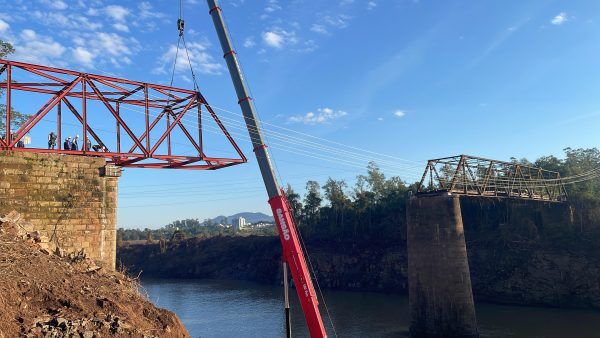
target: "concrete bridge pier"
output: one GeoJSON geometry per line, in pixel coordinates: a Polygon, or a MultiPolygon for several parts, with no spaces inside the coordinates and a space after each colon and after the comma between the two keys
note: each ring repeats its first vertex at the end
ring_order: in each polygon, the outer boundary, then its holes
{"type": "Polygon", "coordinates": [[[476,320],[461,212],[459,197],[448,194],[413,196],[407,206],[407,236],[409,299],[411,319],[410,335],[415,338],[441,337],[448,338],[459,337],[463,338],[479,337],[476,320]]]}

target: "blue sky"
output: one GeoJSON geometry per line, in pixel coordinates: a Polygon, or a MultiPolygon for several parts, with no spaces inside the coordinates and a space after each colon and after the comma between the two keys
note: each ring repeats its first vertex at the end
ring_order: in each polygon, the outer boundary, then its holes
{"type": "MultiPolygon", "coordinates": [[[[398,175],[411,183],[420,175],[426,159],[463,153],[506,160],[513,156],[533,159],[545,154],[561,154],[564,147],[596,147],[600,140],[600,57],[600,1],[464,1],[390,0],[235,0],[221,3],[261,116],[282,181],[302,190],[306,179],[324,180],[329,176],[351,180],[372,160],[381,164],[387,176],[398,175]]],[[[89,1],[14,0],[0,8],[0,38],[12,42],[18,51],[11,59],[77,69],[98,74],[111,74],[147,82],[168,84],[177,40],[178,1],[89,1]]],[[[120,183],[119,225],[127,227],[161,226],[177,218],[203,218],[243,211],[269,211],[253,154],[244,133],[235,96],[204,0],[184,1],[186,35],[201,91],[222,117],[250,159],[250,163],[214,172],[193,172],[134,169],[126,170],[120,183]]],[[[191,89],[190,74],[185,67],[178,67],[174,85],[191,89]]],[[[26,99],[14,104],[21,111],[31,110],[26,99]]],[[[38,131],[33,140],[44,140],[46,131],[38,131]]]]}

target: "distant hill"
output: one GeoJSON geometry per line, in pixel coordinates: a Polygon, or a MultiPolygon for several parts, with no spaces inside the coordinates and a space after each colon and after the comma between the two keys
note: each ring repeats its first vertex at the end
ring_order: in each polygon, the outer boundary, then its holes
{"type": "Polygon", "coordinates": [[[228,216],[218,216],[210,220],[215,223],[221,223],[232,224],[232,222],[240,217],[245,218],[247,222],[253,223],[260,222],[274,222],[274,218],[270,215],[258,212],[243,212],[228,216]]]}

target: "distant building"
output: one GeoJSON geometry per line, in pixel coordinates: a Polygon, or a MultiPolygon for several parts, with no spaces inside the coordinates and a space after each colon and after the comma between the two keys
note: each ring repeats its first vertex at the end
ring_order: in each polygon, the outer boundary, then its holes
{"type": "Polygon", "coordinates": [[[253,224],[254,229],[255,228],[264,228],[269,227],[274,225],[273,223],[267,222],[261,222],[263,221],[256,223],[253,224]]]}
{"type": "Polygon", "coordinates": [[[248,224],[247,223],[245,218],[241,217],[240,216],[237,220],[237,229],[240,230],[244,229],[248,224]]]}

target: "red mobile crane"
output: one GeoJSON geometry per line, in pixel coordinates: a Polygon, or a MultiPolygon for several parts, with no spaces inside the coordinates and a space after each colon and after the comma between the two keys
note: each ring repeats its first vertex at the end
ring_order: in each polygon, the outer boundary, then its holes
{"type": "Polygon", "coordinates": [[[264,142],[253,103],[235,52],[217,0],[207,0],[210,14],[212,18],[237,95],[239,104],[243,113],[244,118],[269,198],[269,202],[276,222],[283,250],[283,259],[289,265],[311,337],[327,337],[319,309],[317,297],[299,239],[295,223],[292,217],[287,199],[275,176],[267,147],[264,142]]]}

